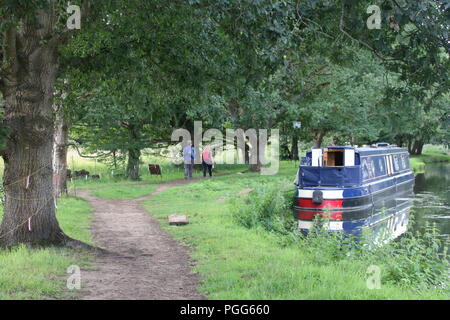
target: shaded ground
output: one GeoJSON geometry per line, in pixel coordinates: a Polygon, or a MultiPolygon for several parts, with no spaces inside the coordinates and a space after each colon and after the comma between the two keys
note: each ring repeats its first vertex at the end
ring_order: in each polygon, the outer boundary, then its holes
{"type": "Polygon", "coordinates": [[[108,251],[99,255],[95,260],[94,264],[95,270],[82,269],[81,274],[82,280],[81,299],[141,299],[145,300],[186,299],[204,299],[197,291],[199,277],[191,271],[192,264],[188,257],[188,248],[181,246],[159,227],[159,223],[148,214],[142,207],[140,202],[156,195],[173,186],[186,184],[199,179],[174,181],[162,184],[155,192],[148,196],[132,200],[111,200],[101,199],[91,196],[88,190],[78,191],[77,195],[89,201],[94,209],[91,230],[95,243],[108,251]]]}

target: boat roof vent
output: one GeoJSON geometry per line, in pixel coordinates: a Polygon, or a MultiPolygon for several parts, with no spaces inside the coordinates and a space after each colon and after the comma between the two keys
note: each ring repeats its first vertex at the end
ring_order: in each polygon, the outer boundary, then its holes
{"type": "Polygon", "coordinates": [[[386,147],[390,146],[390,144],[385,142],[377,142],[379,143],[372,144],[371,147],[375,148],[382,147],[386,147]]]}

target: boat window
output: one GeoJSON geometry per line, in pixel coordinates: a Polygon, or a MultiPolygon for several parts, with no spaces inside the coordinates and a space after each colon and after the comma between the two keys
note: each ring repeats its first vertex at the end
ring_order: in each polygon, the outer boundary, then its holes
{"type": "Polygon", "coordinates": [[[369,178],[369,173],[368,162],[366,158],[362,158],[361,160],[362,172],[363,176],[363,180],[365,180],[369,178]]]}
{"type": "Polygon", "coordinates": [[[383,174],[381,175],[385,174],[384,161],[384,157],[379,157],[378,160],[378,166],[380,174],[383,174]]]}
{"type": "Polygon", "coordinates": [[[399,171],[400,170],[399,166],[399,162],[398,155],[393,155],[394,165],[394,167],[395,171],[399,171]]]}
{"type": "Polygon", "coordinates": [[[376,177],[375,170],[375,164],[372,159],[364,158],[362,158],[362,166],[363,180],[364,180],[376,177]]]}
{"type": "Polygon", "coordinates": [[[375,170],[375,164],[373,160],[372,159],[368,161],[370,172],[370,177],[372,178],[376,177],[375,170]]]}
{"type": "Polygon", "coordinates": [[[402,168],[405,169],[407,169],[408,168],[406,160],[406,158],[405,154],[402,154],[401,157],[402,168]]]}
{"type": "Polygon", "coordinates": [[[392,168],[390,157],[391,156],[387,155],[385,157],[386,165],[387,173],[388,175],[392,174],[392,168]]]}
{"type": "Polygon", "coordinates": [[[324,152],[324,166],[344,166],[344,149],[329,149],[324,152]]]}

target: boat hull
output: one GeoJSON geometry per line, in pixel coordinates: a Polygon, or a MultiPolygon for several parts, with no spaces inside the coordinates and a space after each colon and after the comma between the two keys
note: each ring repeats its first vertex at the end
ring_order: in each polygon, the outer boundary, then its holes
{"type": "Polygon", "coordinates": [[[395,220],[394,226],[399,223],[404,225],[403,221],[408,214],[414,185],[414,174],[410,171],[398,175],[364,184],[358,187],[348,188],[312,187],[298,188],[294,206],[294,216],[298,221],[299,230],[306,235],[313,228],[316,216],[322,216],[326,222],[325,226],[328,231],[343,231],[351,235],[358,236],[362,235],[362,230],[366,227],[376,230],[381,225],[396,215],[400,215],[404,218],[395,220]],[[323,198],[321,203],[314,202],[313,195],[315,191],[320,191],[323,198]]]}

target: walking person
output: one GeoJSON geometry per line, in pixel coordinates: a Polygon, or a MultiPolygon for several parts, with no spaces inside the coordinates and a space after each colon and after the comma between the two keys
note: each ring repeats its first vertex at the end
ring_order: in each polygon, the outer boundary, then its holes
{"type": "Polygon", "coordinates": [[[193,173],[195,156],[196,154],[195,147],[193,147],[192,142],[193,141],[189,140],[186,147],[184,148],[183,153],[184,161],[185,175],[185,179],[192,179],[192,175],[193,173]]]}
{"type": "Polygon", "coordinates": [[[209,176],[212,177],[213,157],[209,146],[206,146],[202,154],[203,175],[205,178],[206,176],[207,171],[209,172],[209,176]]]}

